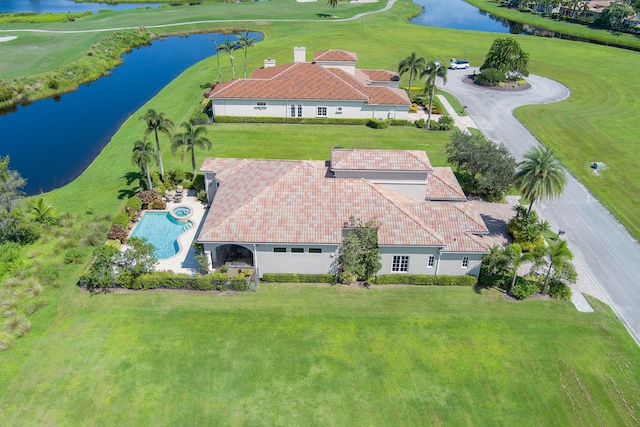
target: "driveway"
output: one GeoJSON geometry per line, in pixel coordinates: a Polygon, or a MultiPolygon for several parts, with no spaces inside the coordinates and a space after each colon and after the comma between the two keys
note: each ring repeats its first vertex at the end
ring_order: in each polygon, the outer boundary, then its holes
{"type": "MultiPolygon", "coordinates": [[[[611,306],[636,341],[640,345],[640,286],[637,267],[640,262],[640,244],[580,182],[567,171],[567,185],[561,197],[553,200],[546,199],[537,204],[537,211],[557,228],[563,230],[575,257],[574,262],[580,274],[587,277],[593,286],[593,292],[586,292],[602,298],[611,306]]],[[[532,86],[530,90],[519,92],[504,92],[473,87],[463,82],[463,77],[474,71],[468,70],[453,70],[448,73],[448,83],[442,88],[457,97],[480,129],[487,137],[497,143],[504,143],[519,160],[529,148],[540,143],[513,115],[513,109],[521,105],[558,102],[570,97],[570,92],[566,87],[552,80],[543,77],[531,75],[528,79],[532,86]]]]}

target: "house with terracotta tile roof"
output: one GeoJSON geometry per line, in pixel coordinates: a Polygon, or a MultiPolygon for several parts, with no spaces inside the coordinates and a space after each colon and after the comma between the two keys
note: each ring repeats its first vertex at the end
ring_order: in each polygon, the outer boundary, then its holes
{"type": "Polygon", "coordinates": [[[371,150],[333,149],[329,161],[270,160],[227,158],[206,158],[200,170],[205,174],[205,186],[210,207],[197,238],[211,258],[214,266],[226,265],[257,268],[260,273],[336,273],[338,252],[349,217],[356,217],[364,221],[375,219],[380,223],[378,242],[382,259],[382,267],[378,274],[389,274],[478,275],[482,256],[490,251],[482,236],[489,232],[481,216],[466,201],[464,194],[450,168],[434,168],[423,150],[371,150]]]}
{"type": "Polygon", "coordinates": [[[214,116],[229,116],[348,119],[354,118],[407,119],[410,101],[405,91],[398,88],[399,77],[396,72],[385,70],[356,69],[357,57],[355,53],[342,50],[327,50],[315,53],[313,62],[306,62],[306,47],[294,47],[294,62],[278,66],[274,59],[265,59],[263,68],[254,70],[250,78],[242,78],[214,85],[205,96],[210,99],[214,116]]]}

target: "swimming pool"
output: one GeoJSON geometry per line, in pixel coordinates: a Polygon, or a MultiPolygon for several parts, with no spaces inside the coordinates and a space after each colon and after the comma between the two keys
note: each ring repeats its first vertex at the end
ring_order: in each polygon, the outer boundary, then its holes
{"type": "Polygon", "coordinates": [[[179,252],[180,248],[177,239],[181,234],[190,229],[193,225],[193,221],[183,222],[179,222],[172,217],[169,212],[164,211],[162,212],[145,212],[130,237],[139,237],[144,238],[155,247],[154,255],[159,259],[164,259],[173,256],[179,252]]]}

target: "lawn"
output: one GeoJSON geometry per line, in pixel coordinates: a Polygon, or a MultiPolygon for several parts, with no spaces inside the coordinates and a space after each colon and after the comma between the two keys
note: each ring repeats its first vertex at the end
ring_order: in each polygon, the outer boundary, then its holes
{"type": "Polygon", "coordinates": [[[581,426],[588,425],[636,425],[640,399],[640,351],[609,309],[596,302],[597,313],[579,315],[569,302],[547,301],[506,302],[498,292],[465,288],[419,287],[384,287],[367,290],[341,286],[285,285],[261,285],[257,294],[205,295],[162,293],[91,295],[67,291],[67,308],[46,333],[32,337],[25,360],[14,376],[0,378],[0,419],[3,425],[278,425],[544,425],[581,426]]]}

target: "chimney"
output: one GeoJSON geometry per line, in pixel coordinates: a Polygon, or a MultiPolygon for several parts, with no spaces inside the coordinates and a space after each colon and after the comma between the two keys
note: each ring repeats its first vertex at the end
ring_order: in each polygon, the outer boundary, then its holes
{"type": "Polygon", "coordinates": [[[274,59],[268,58],[264,60],[264,67],[262,68],[268,68],[275,67],[276,65],[276,60],[274,59]]]}
{"type": "Polygon", "coordinates": [[[306,47],[302,46],[295,46],[294,49],[294,63],[305,62],[306,62],[306,47]]]}

